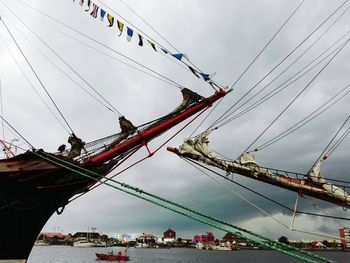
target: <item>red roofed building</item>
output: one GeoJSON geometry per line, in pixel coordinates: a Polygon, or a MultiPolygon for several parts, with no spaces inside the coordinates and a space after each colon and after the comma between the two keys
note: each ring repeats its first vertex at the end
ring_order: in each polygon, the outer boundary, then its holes
{"type": "Polygon", "coordinates": [[[214,235],[210,232],[206,232],[208,233],[205,235],[198,235],[198,234],[193,237],[193,242],[200,243],[202,243],[213,242],[215,239],[214,235]]]}
{"type": "Polygon", "coordinates": [[[176,239],[176,232],[172,230],[169,228],[168,230],[163,233],[163,238],[166,239],[176,239]]]}

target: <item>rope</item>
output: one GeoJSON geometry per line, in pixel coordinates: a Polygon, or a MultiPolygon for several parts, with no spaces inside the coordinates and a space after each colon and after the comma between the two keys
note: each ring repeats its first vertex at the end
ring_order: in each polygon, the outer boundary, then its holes
{"type": "Polygon", "coordinates": [[[30,68],[47,95],[62,118],[68,127],[72,134],[73,133],[74,133],[71,127],[62,113],[46,88],[37,74],[29,61],[18,44],[14,37],[5,23],[3,19],[2,20],[0,16],[0,19],[3,24],[13,40],[17,47],[28,64],[30,68]]]}
{"type": "Polygon", "coordinates": [[[284,113],[302,94],[311,84],[323,71],[330,63],[340,52],[347,44],[348,43],[350,39],[348,39],[342,46],[332,57],[321,69],[311,80],[297,95],[282,111],[273,121],[269,124],[257,138],[249,145],[245,151],[245,152],[257,141],[261,138],[261,137],[284,113]]]}
{"type": "Polygon", "coordinates": [[[259,151],[266,148],[271,145],[281,140],[290,134],[294,132],[309,123],[317,117],[319,116],[333,106],[347,95],[350,93],[350,89],[339,98],[334,101],[329,105],[323,109],[322,108],[334,99],[346,89],[350,87],[350,84],[348,84],[340,91],[324,103],[311,113],[298,122],[282,132],[278,135],[264,143],[258,147],[257,148],[259,151]],[[314,115],[318,110],[322,110],[315,115],[314,115]]]}
{"type": "Polygon", "coordinates": [[[70,26],[66,24],[51,16],[46,14],[38,9],[35,8],[29,5],[23,1],[19,0],[21,2],[28,7],[46,17],[50,18],[50,19],[82,36],[83,36],[96,43],[126,59],[134,63],[139,66],[148,70],[154,74],[163,78],[167,80],[172,83],[173,83],[173,86],[178,88],[181,89],[185,88],[184,86],[178,83],[148,67],[125,55],[95,39],[89,36],[70,26]]]}
{"type": "Polygon", "coordinates": [[[302,0],[298,5],[293,11],[290,15],[279,28],[267,43],[263,48],[257,55],[250,63],[246,68],[236,80],[232,85],[231,88],[233,88],[237,83],[250,68],[260,56],[274,39],[279,33],[283,28],[289,21],[301,6],[304,2],[306,0],[302,0]]]}
{"type": "MultiPolygon", "coordinates": [[[[213,227],[230,233],[260,245],[299,259],[305,262],[317,262],[286,250],[286,249],[293,250],[316,259],[319,259],[325,262],[333,262],[333,261],[294,247],[268,238],[251,231],[244,229],[210,216],[185,207],[181,205],[153,194],[147,192],[139,188],[131,186],[131,185],[119,182],[115,180],[111,179],[107,180],[119,185],[119,187],[107,182],[102,183],[106,185],[123,192],[139,198],[164,208],[195,220],[213,227]],[[225,225],[267,241],[272,242],[284,248],[284,249],[261,241],[257,239],[242,235],[241,233],[232,231],[216,224],[217,223],[224,224],[225,225]],[[158,201],[160,201],[192,213],[199,216],[195,216],[178,210],[169,206],[163,204],[158,201]],[[157,201],[151,199],[143,196],[140,194],[146,195],[157,200],[157,201]],[[208,219],[214,221],[215,223],[208,221],[208,219]],[[135,192],[128,191],[130,190],[135,192]],[[206,219],[199,218],[201,217],[206,219]]],[[[90,179],[97,181],[102,178],[100,175],[56,157],[45,153],[33,152],[35,154],[43,159],[58,165],[66,169],[74,172],[90,179]]]]}
{"type": "MultiPolygon", "coordinates": [[[[25,27],[43,43],[57,58],[61,61],[77,76],[89,87],[105,102],[120,116],[122,116],[122,114],[100,93],[80,74],[65,60],[44,41],[36,32],[19,18],[16,14],[16,13],[11,10],[6,4],[2,2],[5,7],[22,23],[25,27]]],[[[106,107],[109,109],[111,108],[106,107]]]]}
{"type": "Polygon", "coordinates": [[[26,142],[29,147],[34,150],[35,148],[32,144],[21,135],[9,122],[7,122],[3,116],[0,116],[0,117],[4,123],[5,122],[21,139],[22,137],[22,140],[26,142]]]}
{"type": "Polygon", "coordinates": [[[225,115],[235,106],[252,91],[264,80],[288,58],[301,46],[320,28],[336,13],[350,0],[346,0],[335,10],[318,26],[302,41],[286,56],[278,63],[262,78],[248,91],[236,102],[226,111],[208,128],[212,127],[221,120],[222,120],[225,115]]]}
{"type": "MultiPolygon", "coordinates": [[[[294,212],[294,210],[281,203],[266,196],[250,188],[231,179],[226,176],[222,175],[219,173],[191,159],[186,159],[189,161],[195,164],[200,167],[209,171],[212,173],[217,175],[224,179],[241,187],[275,204],[291,212],[294,212]]],[[[298,210],[294,213],[301,214],[309,215],[313,216],[329,218],[333,218],[337,219],[350,221],[350,218],[332,216],[328,215],[319,214],[308,212],[302,211],[298,211],[298,210]]]]}
{"type": "Polygon", "coordinates": [[[32,82],[28,77],[24,71],[21,66],[18,62],[10,48],[1,34],[0,35],[0,36],[6,47],[11,57],[16,64],[19,69],[26,80],[39,98],[52,115],[63,128],[64,129],[69,133],[68,129],[63,124],[45,101],[38,91],[36,89],[32,82]]]}
{"type": "MultiPolygon", "coordinates": [[[[226,125],[247,113],[261,105],[270,99],[289,87],[298,80],[304,76],[319,65],[338,50],[345,42],[341,44],[319,61],[312,66],[311,65],[321,57],[338,42],[347,34],[350,33],[349,31],[339,39],[323,52],[294,74],[281,84],[274,89],[268,93],[264,95],[264,96],[245,108],[235,115],[219,125],[215,127],[218,128],[222,127],[226,125]],[[308,69],[306,68],[311,67],[308,69]]],[[[263,91],[267,86],[265,86],[265,87],[253,96],[247,101],[234,111],[229,114],[225,119],[229,116],[236,112],[238,109],[242,107],[263,91]]],[[[273,83],[271,81],[270,83],[266,85],[273,83]]]]}
{"type": "MultiPolygon", "coordinates": [[[[186,158],[182,158],[193,167],[195,168],[220,185],[230,192],[249,204],[258,210],[262,213],[270,217],[279,224],[285,228],[289,230],[304,233],[316,235],[319,236],[339,239],[341,238],[337,237],[323,233],[307,231],[301,229],[297,229],[293,227],[290,227],[285,224],[268,212],[255,204],[231,188],[216,179],[212,176],[195,166],[194,164],[199,164],[191,160],[187,160],[186,158]]],[[[287,207],[287,209],[291,211],[296,213],[300,211],[291,209],[287,207]]],[[[334,219],[332,216],[328,215],[324,217],[328,217],[334,219]]],[[[226,179],[228,178],[220,175],[222,178],[226,179]]]]}

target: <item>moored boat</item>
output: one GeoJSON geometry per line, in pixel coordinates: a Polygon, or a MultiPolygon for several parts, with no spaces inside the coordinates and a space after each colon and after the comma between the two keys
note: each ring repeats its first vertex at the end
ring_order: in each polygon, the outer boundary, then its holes
{"type": "Polygon", "coordinates": [[[129,260],[129,256],[116,254],[109,253],[107,254],[100,253],[96,253],[96,257],[101,260],[114,261],[124,261],[129,260]]]}

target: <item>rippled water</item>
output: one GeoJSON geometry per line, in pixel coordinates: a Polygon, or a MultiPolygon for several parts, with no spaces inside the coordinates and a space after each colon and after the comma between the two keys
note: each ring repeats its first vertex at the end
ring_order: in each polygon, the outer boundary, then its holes
{"type": "MultiPolygon", "coordinates": [[[[226,262],[262,263],[273,262],[281,262],[286,263],[299,261],[295,259],[277,252],[261,250],[221,251],[210,251],[178,248],[164,249],[128,248],[128,255],[130,259],[129,263],[165,262],[163,263],[174,262],[178,263],[185,262],[201,263],[226,262]]],[[[27,263],[90,263],[105,262],[96,259],[95,252],[101,252],[103,253],[112,250],[109,248],[83,248],[60,246],[52,246],[48,247],[34,247],[34,248],[27,263]]],[[[324,252],[318,254],[341,263],[350,262],[350,252],[324,252]]],[[[114,252],[119,250],[122,248],[113,248],[114,252]]]]}

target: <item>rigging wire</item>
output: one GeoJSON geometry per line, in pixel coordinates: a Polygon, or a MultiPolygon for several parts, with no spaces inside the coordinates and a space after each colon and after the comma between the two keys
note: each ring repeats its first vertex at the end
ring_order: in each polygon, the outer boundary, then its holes
{"type": "MultiPolygon", "coordinates": [[[[291,212],[295,211],[294,210],[283,204],[277,201],[258,192],[242,184],[230,179],[228,176],[225,176],[219,173],[208,167],[204,166],[204,165],[193,160],[188,158],[185,158],[190,162],[191,162],[196,165],[199,166],[204,169],[210,171],[210,172],[219,176],[224,179],[245,189],[275,204],[291,212]]],[[[350,218],[340,217],[328,215],[319,214],[308,212],[302,211],[298,211],[297,209],[296,213],[298,214],[302,214],[320,217],[331,218],[339,219],[342,220],[346,220],[350,221],[350,218]]],[[[186,157],[182,157],[180,158],[184,158],[186,157]]]]}
{"type": "Polygon", "coordinates": [[[21,138],[22,138],[23,141],[33,150],[36,148],[18,132],[3,116],[0,116],[1,119],[21,138]]]}
{"type": "MultiPolygon", "coordinates": [[[[156,195],[152,194],[134,186],[111,179],[102,183],[106,185],[123,192],[139,198],[164,208],[187,217],[216,228],[236,235],[247,240],[283,253],[307,262],[317,262],[315,261],[285,250],[287,248],[290,250],[296,251],[302,254],[327,262],[333,262],[333,261],[311,253],[269,238],[246,229],[239,227],[203,213],[199,212],[156,195]],[[254,238],[244,236],[240,233],[229,230],[221,226],[217,225],[217,223],[225,225],[246,233],[269,242],[263,242],[254,238]],[[180,211],[177,209],[179,208],[187,212],[180,211]],[[267,244],[272,241],[274,245],[267,244]],[[282,246],[278,248],[276,245],[282,246]],[[149,196],[147,198],[143,195],[149,196]]],[[[74,164],[58,158],[55,156],[44,153],[33,152],[43,159],[58,165],[66,169],[93,180],[97,182],[103,178],[101,175],[74,164]]]]}
{"type": "MultiPolygon", "coordinates": [[[[153,27],[135,11],[127,4],[124,1],[120,0],[120,2],[124,5],[135,15],[150,28],[167,43],[178,52],[182,53],[164,37],[153,27]]],[[[144,32],[134,25],[129,21],[119,14],[109,6],[101,1],[97,0],[100,3],[105,6],[127,22],[149,38],[162,48],[166,50],[167,50],[165,47],[155,40],[149,36],[144,32]]],[[[185,57],[190,64],[200,72],[198,73],[203,73],[203,71],[197,66],[186,56],[185,57]]],[[[185,65],[184,68],[189,69],[187,63],[181,60],[180,62],[183,64],[178,64],[176,60],[177,65],[185,65]]],[[[214,90],[216,90],[214,86],[207,82],[214,90]]],[[[163,55],[170,60],[170,59],[167,55],[166,57],[165,54],[161,53],[163,55]]],[[[217,84],[214,81],[213,84],[217,84]]],[[[171,61],[176,62],[173,60],[171,60],[171,61]]]]}
{"type": "MultiPolygon", "coordinates": [[[[3,96],[2,85],[1,76],[0,79],[0,99],[1,109],[0,107],[1,112],[1,116],[4,116],[3,105],[3,96]]],[[[2,140],[5,140],[5,133],[4,126],[4,122],[2,119],[2,140]]]]}
{"type": "MultiPolygon", "coordinates": [[[[249,98],[238,107],[230,113],[226,114],[226,116],[220,120],[222,122],[230,116],[236,112],[245,105],[247,104],[254,98],[258,95],[265,90],[273,83],[278,79],[286,72],[298,61],[313,47],[317,44],[320,40],[345,14],[345,13],[349,11],[350,7],[349,5],[335,20],[317,39],[313,41],[311,45],[307,48],[291,63],[282,71],[268,83],[256,93],[249,98]]],[[[336,43],[346,36],[350,31],[349,31],[343,35],[336,43]]],[[[226,124],[230,121],[225,121],[226,124]]]]}
{"type": "MultiPolygon", "coordinates": [[[[224,126],[242,116],[257,107],[284,90],[299,79],[304,76],[313,69],[320,64],[330,56],[336,52],[346,41],[337,47],[327,55],[314,65],[310,66],[327,52],[346,35],[350,32],[349,30],[346,34],[345,34],[323,52],[310,62],[301,69],[294,74],[281,84],[266,94],[261,98],[257,100],[249,106],[242,110],[238,113],[216,127],[217,128],[224,126]],[[305,70],[309,67],[311,67],[307,70],[305,70]],[[299,74],[300,74],[297,78],[296,76],[299,74]],[[294,80],[291,80],[295,77],[296,77],[294,80]],[[306,72],[302,73],[301,72],[305,71],[306,72]]],[[[251,99],[257,95],[258,93],[251,98],[251,99]]]]}
{"type": "Polygon", "coordinates": [[[2,18],[0,16],[0,19],[3,24],[10,35],[12,39],[31,69],[33,73],[39,82],[41,86],[44,90],[47,95],[51,101],[61,117],[68,127],[72,134],[74,134],[74,133],[71,127],[66,119],[60,110],[50,94],[41,80],[37,74],[29,61],[26,57],[19,45],[2,18]]]}
{"type": "Polygon", "coordinates": [[[350,37],[342,46],[331,58],[321,69],[311,80],[297,95],[282,111],[263,131],[247,148],[245,151],[245,152],[262,137],[263,134],[276,122],[285,112],[302,94],[313,82],[323,71],[330,63],[342,50],[348,43],[350,41],[350,37]]]}
{"type": "MultiPolygon", "coordinates": [[[[290,15],[283,23],[275,33],[270,39],[256,56],[245,69],[236,80],[232,85],[231,88],[233,88],[239,81],[250,68],[261,55],[275,38],[289,21],[294,15],[301,6],[305,1],[306,0],[302,0],[298,5],[293,11],[290,15]]],[[[123,0],[119,0],[121,1],[123,0]]]]}
{"type": "MultiPolygon", "coordinates": [[[[90,45],[89,45],[82,41],[56,28],[55,28],[39,19],[37,17],[33,17],[33,16],[26,13],[26,15],[39,22],[43,24],[49,28],[64,35],[69,38],[91,49],[108,57],[118,62],[136,70],[156,79],[157,79],[169,85],[174,86],[174,84],[166,80],[154,75],[150,74],[150,73],[136,67],[109,54],[90,45]]],[[[93,96],[80,85],[69,76],[64,73],[62,74],[64,74],[85,91],[91,96],[93,96]]],[[[25,13],[22,9],[21,11],[25,13]]],[[[99,101],[97,98],[95,99],[99,101]]],[[[104,105],[102,101],[101,104],[103,104],[104,105]]],[[[108,110],[112,111],[111,109],[108,110]]]]}
{"type": "Polygon", "coordinates": [[[169,78],[163,75],[135,60],[108,46],[97,40],[92,37],[88,36],[87,34],[83,33],[76,29],[70,26],[51,16],[46,14],[38,9],[35,8],[29,5],[22,0],[18,0],[22,3],[31,9],[50,19],[63,26],[92,41],[96,43],[126,59],[134,63],[139,66],[144,68],[156,75],[165,79],[172,83],[174,87],[178,87],[176,88],[181,89],[185,88],[184,86],[169,78]]]}
{"type": "Polygon", "coordinates": [[[11,57],[16,64],[19,69],[26,80],[39,98],[52,115],[63,128],[64,129],[69,133],[69,131],[66,127],[53,111],[45,101],[38,91],[37,90],[32,82],[24,71],[21,66],[18,62],[10,48],[5,40],[1,34],[0,33],[0,37],[4,43],[11,57]]]}
{"type": "MultiPolygon", "coordinates": [[[[186,158],[180,157],[193,167],[198,170],[205,175],[227,190],[231,193],[237,196],[245,202],[249,204],[262,213],[268,216],[282,226],[287,229],[291,231],[297,231],[295,232],[310,234],[318,236],[333,238],[338,239],[342,239],[325,233],[313,232],[295,228],[294,227],[290,227],[262,208],[250,201],[242,195],[230,187],[226,185],[198,167],[194,164],[198,164],[198,163],[186,158]]],[[[257,192],[258,195],[265,197],[269,200],[285,208],[291,212],[301,214],[306,214],[310,215],[323,217],[330,218],[338,222],[334,217],[328,214],[326,215],[322,214],[306,213],[301,212],[295,209],[294,210],[271,199],[257,192]]],[[[229,180],[230,182],[237,183],[229,179],[226,175],[226,177],[219,174],[222,178],[229,180]]],[[[346,220],[350,220],[350,218],[346,218],[346,220]]],[[[249,187],[248,190],[252,190],[249,187]]],[[[240,185],[242,184],[236,183],[240,185]]],[[[256,191],[251,191],[254,192],[256,191]]],[[[341,218],[336,218],[339,219],[341,218]]]]}
{"type": "MultiPolygon", "coordinates": [[[[327,158],[327,155],[325,155],[328,149],[333,149],[332,153],[339,145],[338,143],[343,141],[348,134],[350,132],[348,132],[350,128],[348,128],[344,134],[346,134],[344,138],[342,139],[341,140],[342,136],[336,141],[335,146],[336,146],[334,149],[333,148],[334,146],[331,147],[332,144],[335,140],[338,135],[349,120],[350,119],[350,115],[349,115],[338,130],[334,135],[330,141],[327,145],[324,150],[317,159],[312,166],[313,168],[319,160],[321,160],[322,156],[323,158],[327,158]]],[[[312,169],[311,167],[310,171],[312,169]]]]}
{"type": "MultiPolygon", "coordinates": [[[[7,5],[3,3],[8,10],[24,25],[27,29],[41,41],[55,56],[61,61],[77,76],[100,97],[103,101],[107,103],[109,107],[106,108],[108,109],[120,116],[122,116],[122,114],[99,92],[80,74],[64,59],[54,50],[30,27],[20,19],[21,18],[16,15],[16,13],[11,10],[7,5]],[[113,110],[110,109],[112,108],[113,110]]],[[[90,93],[87,94],[91,95],[90,93]]]]}
{"type": "Polygon", "coordinates": [[[338,7],[320,24],[303,40],[286,56],[279,62],[262,78],[249,90],[236,102],[218,118],[208,129],[212,128],[217,123],[223,119],[230,110],[234,107],[252,91],[264,80],[273,72],[288,58],[301,46],[318,30],[334,15],[350,0],[346,0],[338,7]]]}
{"type": "Polygon", "coordinates": [[[298,122],[288,128],[273,138],[262,144],[256,149],[261,150],[281,140],[290,134],[304,126],[313,120],[320,115],[333,106],[347,95],[350,93],[350,90],[349,90],[343,94],[329,105],[323,109],[321,109],[325,106],[337,97],[337,96],[350,87],[350,83],[343,88],[343,89],[333,96],[328,100],[311,113],[298,122]],[[314,113],[319,112],[316,114],[314,113]]]}

